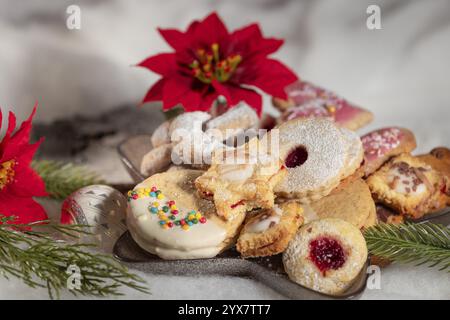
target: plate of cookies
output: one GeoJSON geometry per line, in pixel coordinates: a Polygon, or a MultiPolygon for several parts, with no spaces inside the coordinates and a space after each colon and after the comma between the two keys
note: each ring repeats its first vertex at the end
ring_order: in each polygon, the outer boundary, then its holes
{"type": "Polygon", "coordinates": [[[305,81],[299,81],[286,88],[288,100],[273,99],[274,106],[280,111],[277,117],[266,115],[260,117],[245,103],[216,114],[199,111],[183,113],[161,124],[152,134],[130,137],[119,146],[118,150],[124,164],[137,185],[127,193],[128,205],[126,215],[127,230],[114,246],[114,255],[123,262],[146,272],[173,275],[204,275],[212,274],[250,277],[267,285],[289,298],[302,299],[355,298],[366,288],[367,270],[371,260],[362,231],[380,222],[397,224],[406,221],[419,222],[437,217],[449,223],[446,209],[450,202],[450,149],[439,147],[424,155],[411,155],[417,145],[414,134],[406,128],[394,127],[382,128],[361,136],[355,132],[373,120],[372,113],[324,89],[305,81]]]}

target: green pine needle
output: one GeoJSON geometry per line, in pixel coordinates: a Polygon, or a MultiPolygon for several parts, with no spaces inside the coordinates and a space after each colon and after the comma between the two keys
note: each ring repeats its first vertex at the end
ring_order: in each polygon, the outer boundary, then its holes
{"type": "Polygon", "coordinates": [[[33,169],[41,176],[45,183],[47,191],[51,197],[58,200],[62,200],[75,191],[83,187],[94,184],[103,184],[104,180],[102,179],[95,173],[82,166],[69,163],[63,163],[58,161],[46,160],[34,160],[32,164],[33,169]]]}
{"type": "Polygon", "coordinates": [[[427,265],[430,267],[437,267],[441,270],[446,270],[450,273],[450,228],[440,225],[427,222],[422,224],[412,223],[408,223],[396,225],[383,223],[366,229],[364,233],[369,252],[374,255],[396,262],[408,264],[413,262],[417,265],[427,265]]]}
{"type": "Polygon", "coordinates": [[[144,285],[144,281],[138,276],[129,272],[127,268],[114,260],[111,256],[88,250],[96,245],[72,243],[55,240],[51,234],[55,232],[63,232],[66,236],[77,237],[81,234],[90,234],[83,225],[60,225],[52,224],[47,221],[41,221],[37,223],[16,225],[7,224],[15,218],[0,216],[0,274],[7,279],[13,277],[21,279],[24,283],[32,288],[46,288],[50,298],[59,298],[61,290],[67,290],[75,295],[92,296],[121,296],[120,287],[128,287],[148,294],[148,290],[144,285]],[[70,265],[76,265],[80,270],[80,289],[68,287],[69,275],[67,271],[70,265]]]}

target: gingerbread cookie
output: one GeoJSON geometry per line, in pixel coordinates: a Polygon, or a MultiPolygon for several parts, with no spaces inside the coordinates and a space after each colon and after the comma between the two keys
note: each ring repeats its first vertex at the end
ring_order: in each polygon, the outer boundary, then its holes
{"type": "Polygon", "coordinates": [[[389,127],[387,128],[379,129],[371,132],[361,137],[365,153],[364,158],[365,176],[367,177],[378,169],[387,161],[392,157],[402,153],[407,153],[413,151],[416,147],[416,141],[414,135],[410,130],[398,127],[389,127]]]}
{"type": "Polygon", "coordinates": [[[283,263],[286,271],[291,280],[299,284],[319,292],[334,295],[341,294],[350,287],[354,280],[358,275],[366,262],[368,253],[365,240],[359,229],[353,225],[341,219],[328,218],[314,221],[301,227],[296,235],[289,244],[287,249],[283,254],[283,263]]]}
{"type": "Polygon", "coordinates": [[[275,205],[272,209],[266,209],[258,210],[256,214],[252,216],[246,221],[238,239],[236,247],[243,257],[255,257],[275,255],[283,252],[286,248],[289,242],[295,234],[300,226],[303,222],[302,213],[302,208],[298,203],[291,201],[279,205],[275,205]]]}
{"type": "Polygon", "coordinates": [[[354,105],[342,98],[331,92],[305,81],[298,81],[286,87],[286,92],[288,96],[288,101],[274,98],[273,103],[277,108],[284,112],[280,119],[281,122],[287,121],[298,118],[326,118],[334,120],[339,126],[347,128],[351,130],[356,130],[371,122],[374,115],[370,112],[354,105]]]}
{"type": "Polygon", "coordinates": [[[310,204],[311,209],[314,211],[318,218],[338,218],[348,222],[360,229],[366,227],[376,224],[376,211],[375,204],[372,198],[370,190],[366,183],[362,179],[358,179],[346,184],[344,187],[335,189],[332,193],[321,199],[310,204]]]}
{"type": "Polygon", "coordinates": [[[130,233],[137,244],[145,250],[164,259],[186,259],[209,258],[214,256],[233,245],[246,214],[235,215],[233,220],[224,221],[217,216],[214,205],[211,201],[197,197],[194,182],[203,172],[194,170],[179,170],[154,175],[136,186],[128,195],[129,203],[127,215],[127,223],[130,233]]]}
{"type": "Polygon", "coordinates": [[[233,216],[236,209],[247,211],[257,208],[272,208],[274,204],[274,196],[273,189],[278,182],[284,177],[286,173],[280,158],[270,153],[270,150],[264,150],[265,147],[256,137],[246,144],[238,148],[217,155],[208,171],[198,178],[195,182],[200,195],[206,198],[213,199],[217,209],[218,215],[228,219],[233,216]]]}
{"type": "Polygon", "coordinates": [[[331,121],[323,119],[297,119],[286,122],[277,127],[277,131],[272,130],[268,135],[278,134],[281,156],[285,163],[288,174],[275,188],[275,192],[282,197],[299,199],[302,203],[308,203],[319,199],[325,196],[338,186],[341,180],[353,174],[362,161],[363,151],[361,143],[355,133],[338,127],[331,121]]]}
{"type": "Polygon", "coordinates": [[[446,176],[435,170],[425,162],[408,154],[402,154],[393,158],[379,170],[370,176],[367,180],[367,182],[375,199],[385,205],[392,208],[401,214],[409,216],[412,218],[419,218],[425,214],[442,208],[446,206],[447,198],[445,191],[448,180],[446,176]]]}

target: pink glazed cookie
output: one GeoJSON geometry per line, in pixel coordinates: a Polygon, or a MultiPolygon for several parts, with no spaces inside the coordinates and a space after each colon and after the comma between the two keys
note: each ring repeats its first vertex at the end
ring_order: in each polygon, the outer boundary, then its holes
{"type": "Polygon", "coordinates": [[[408,153],[412,151],[416,148],[416,141],[413,133],[407,129],[396,127],[387,127],[389,128],[384,128],[373,131],[361,137],[361,140],[363,144],[364,152],[364,165],[365,177],[367,177],[377,170],[387,161],[391,158],[402,153],[408,153]]]}
{"type": "Polygon", "coordinates": [[[272,103],[283,113],[279,120],[282,122],[298,118],[328,118],[333,120],[340,126],[352,130],[357,130],[372,121],[373,117],[372,113],[357,106],[338,96],[332,92],[304,81],[298,81],[285,88],[288,95],[288,101],[274,98],[272,103]]]}

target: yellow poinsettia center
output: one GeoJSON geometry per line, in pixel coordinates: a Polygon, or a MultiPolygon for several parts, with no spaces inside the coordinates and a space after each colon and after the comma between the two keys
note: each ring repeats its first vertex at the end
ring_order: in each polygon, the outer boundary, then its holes
{"type": "Polygon", "coordinates": [[[230,79],[230,78],[243,58],[239,55],[231,55],[224,58],[220,57],[219,45],[215,43],[211,45],[210,50],[200,49],[196,50],[196,58],[189,66],[192,71],[193,76],[204,83],[210,84],[212,80],[216,80],[220,82],[225,82],[230,79]]]}
{"type": "Polygon", "coordinates": [[[12,182],[15,174],[14,167],[17,161],[13,160],[9,160],[0,164],[0,191],[10,183],[12,182]]]}

